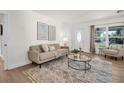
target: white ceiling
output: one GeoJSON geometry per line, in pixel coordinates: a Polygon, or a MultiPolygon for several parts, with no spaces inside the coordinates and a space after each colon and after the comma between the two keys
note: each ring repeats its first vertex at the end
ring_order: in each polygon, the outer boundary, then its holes
{"type": "Polygon", "coordinates": [[[112,18],[121,17],[123,16],[124,18],[124,12],[119,13],[115,13],[118,11],[116,10],[34,10],[37,12],[43,15],[48,16],[56,20],[64,22],[82,22],[95,20],[107,18],[112,18]]]}

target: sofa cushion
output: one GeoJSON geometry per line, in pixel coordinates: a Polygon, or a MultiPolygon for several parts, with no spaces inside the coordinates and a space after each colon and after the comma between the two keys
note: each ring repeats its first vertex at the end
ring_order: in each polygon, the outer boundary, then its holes
{"type": "Polygon", "coordinates": [[[124,48],[124,45],[120,44],[111,44],[109,47],[109,48],[114,49],[119,49],[124,48]]]}
{"type": "Polygon", "coordinates": [[[118,43],[117,48],[119,49],[123,48],[123,45],[119,45],[118,43]]]}
{"type": "Polygon", "coordinates": [[[30,46],[29,50],[30,48],[30,51],[36,51],[40,53],[44,51],[41,50],[41,46],[40,48],[41,45],[38,45],[34,46],[30,46]]]}
{"type": "Polygon", "coordinates": [[[116,49],[106,49],[105,54],[113,55],[117,55],[118,54],[118,50],[116,49]]]}
{"type": "Polygon", "coordinates": [[[43,60],[49,59],[55,57],[55,55],[51,52],[44,52],[40,54],[40,58],[41,62],[43,60]]]}
{"type": "Polygon", "coordinates": [[[61,55],[61,54],[56,51],[51,52],[54,54],[56,58],[57,58],[63,55],[61,55]]]}
{"type": "Polygon", "coordinates": [[[48,44],[49,47],[52,46],[56,47],[55,48],[55,50],[60,49],[60,45],[58,44],[48,44]]]}
{"type": "Polygon", "coordinates": [[[49,51],[55,51],[56,50],[54,46],[49,46],[49,51]]]}
{"type": "Polygon", "coordinates": [[[61,54],[64,54],[68,52],[68,49],[57,49],[57,52],[61,54]]]}

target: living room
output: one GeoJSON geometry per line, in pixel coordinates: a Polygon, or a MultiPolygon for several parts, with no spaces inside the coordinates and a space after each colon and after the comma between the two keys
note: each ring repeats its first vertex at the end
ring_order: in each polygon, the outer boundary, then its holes
{"type": "MultiPolygon", "coordinates": [[[[124,21],[124,12],[121,10],[32,10],[10,10],[2,11],[1,9],[0,14],[2,16],[0,19],[1,23],[3,26],[2,43],[2,56],[4,60],[3,65],[4,69],[0,68],[3,72],[2,73],[5,78],[7,75],[4,76],[4,72],[6,75],[6,70],[10,70],[7,73],[11,74],[15,72],[17,72],[14,74],[21,73],[21,77],[18,77],[14,80],[12,74],[11,78],[3,80],[1,78],[0,82],[42,82],[47,83],[57,82],[55,83],[64,82],[68,82],[72,83],[81,82],[92,82],[94,83],[99,82],[103,83],[104,82],[110,83],[111,82],[124,82],[123,77],[123,69],[124,65],[123,61],[123,54],[116,60],[113,58],[115,57],[105,54],[107,52],[102,52],[102,55],[98,54],[100,50],[94,52],[95,46],[95,42],[90,42],[95,40],[95,35],[91,35],[91,30],[93,31],[97,28],[103,27],[105,25],[115,24],[111,26],[122,26],[122,30],[124,25],[123,19],[124,21]],[[34,52],[29,55],[28,52],[32,46],[43,45],[41,46],[46,48],[42,49],[47,51],[49,50],[44,46],[48,44],[53,46],[48,48],[51,49],[53,58],[50,58],[53,60],[46,60],[39,63],[31,58],[29,57],[35,54],[34,52]],[[83,62],[89,67],[83,71],[78,70],[71,68],[67,69],[68,58],[74,59],[66,52],[72,52],[79,52],[79,54],[85,55],[84,57],[89,60],[86,62],[83,62]],[[42,31],[41,27],[43,27],[43,31],[45,28],[45,31],[50,29],[51,25],[54,29],[54,33],[52,32],[49,37],[49,32],[46,34],[38,31],[42,31]],[[57,48],[55,46],[61,47],[63,49],[68,49],[64,52],[62,52],[66,50],[57,50],[57,52],[53,51],[57,48]],[[62,76],[59,77],[58,73],[62,73],[62,76]],[[113,72],[113,66],[117,70],[113,72]],[[90,76],[87,80],[86,76],[90,76]],[[18,81],[18,78],[23,81],[18,81]],[[87,64],[90,60],[92,62],[87,64]],[[58,66],[57,70],[54,68],[58,66]],[[51,45],[55,43],[57,45],[51,45]],[[96,62],[100,60],[102,62],[96,62]],[[113,81],[113,75],[115,76],[113,81]],[[44,77],[41,78],[42,74],[44,77]],[[40,71],[38,74],[36,72],[40,71]],[[46,73],[49,75],[44,75],[46,73]],[[48,66],[48,69],[45,68],[48,66]],[[42,35],[46,35],[45,37],[42,35]],[[103,56],[107,56],[106,58],[103,56]],[[30,64],[33,62],[34,64],[30,64]],[[91,68],[89,68],[90,66],[91,64],[91,68]],[[64,70],[64,72],[60,71],[64,70]],[[94,68],[99,67],[96,69],[94,68]],[[72,76],[75,75],[76,77],[72,76]],[[58,55],[61,54],[61,56],[58,55]],[[83,77],[83,79],[80,78],[83,77]],[[60,57],[63,56],[65,57],[60,57]],[[39,67],[40,64],[40,69],[39,67]]],[[[44,60],[43,56],[48,57],[50,54],[40,54],[44,60]]],[[[109,47],[107,41],[105,47],[109,47]]],[[[78,65],[83,67],[85,64],[78,65]]],[[[122,31],[122,40],[123,38],[123,30],[122,31]]],[[[75,56],[81,56],[74,54],[74,58],[75,56]]],[[[74,64],[73,65],[74,67],[78,67],[74,64]]],[[[20,74],[16,75],[20,76],[20,74]]]]}

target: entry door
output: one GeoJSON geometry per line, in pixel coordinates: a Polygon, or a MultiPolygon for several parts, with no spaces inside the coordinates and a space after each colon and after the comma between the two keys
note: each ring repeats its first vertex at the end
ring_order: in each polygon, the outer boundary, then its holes
{"type": "Polygon", "coordinates": [[[2,56],[2,36],[3,32],[2,34],[3,30],[3,27],[1,23],[0,26],[0,56],[2,56]]]}
{"type": "Polygon", "coordinates": [[[2,49],[1,50],[2,56],[4,60],[4,69],[7,70],[8,68],[8,44],[7,42],[8,38],[7,40],[8,36],[8,31],[7,33],[8,30],[7,28],[8,26],[7,22],[8,24],[7,19],[7,15],[4,15],[2,25],[2,34],[1,32],[2,36],[2,43],[1,41],[2,45],[2,49]]]}

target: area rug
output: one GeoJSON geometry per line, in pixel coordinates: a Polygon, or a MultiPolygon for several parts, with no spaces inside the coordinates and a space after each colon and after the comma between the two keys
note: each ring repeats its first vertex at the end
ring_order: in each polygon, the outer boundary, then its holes
{"type": "MultiPolygon", "coordinates": [[[[67,64],[68,60],[67,57],[63,57],[43,64],[42,65],[40,69],[39,66],[34,67],[26,70],[22,72],[26,75],[26,76],[32,80],[32,82],[41,83],[108,83],[112,82],[112,66],[111,64],[101,60],[97,60],[93,59],[90,63],[92,65],[91,69],[86,72],[86,73],[83,71],[77,70],[70,68],[68,68],[68,62],[67,64]]],[[[83,66],[82,64],[78,64],[78,66],[83,66]]]]}

